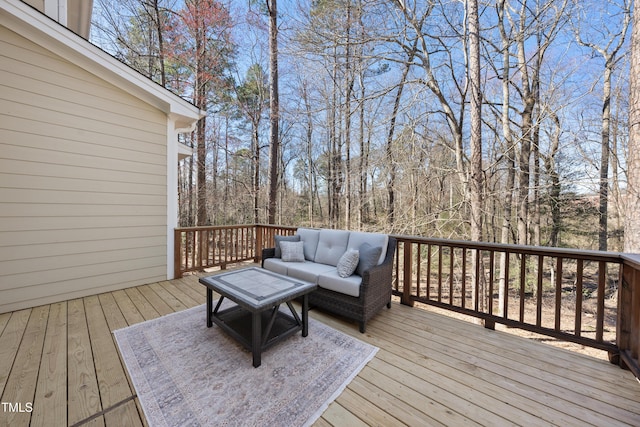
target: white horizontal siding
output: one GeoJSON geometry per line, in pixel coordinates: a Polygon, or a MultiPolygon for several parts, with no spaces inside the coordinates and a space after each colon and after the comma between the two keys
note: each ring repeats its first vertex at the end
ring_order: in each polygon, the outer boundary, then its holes
{"type": "Polygon", "coordinates": [[[22,308],[165,279],[167,268],[167,216],[166,159],[167,115],[129,94],[0,26],[0,313],[22,308]]]}

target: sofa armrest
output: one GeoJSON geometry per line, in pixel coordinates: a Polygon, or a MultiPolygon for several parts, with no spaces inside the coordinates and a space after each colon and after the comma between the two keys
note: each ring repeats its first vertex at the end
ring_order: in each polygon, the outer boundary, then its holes
{"type": "Polygon", "coordinates": [[[264,260],[270,258],[274,258],[275,256],[275,247],[273,248],[264,248],[262,251],[261,266],[264,267],[264,260]]]}

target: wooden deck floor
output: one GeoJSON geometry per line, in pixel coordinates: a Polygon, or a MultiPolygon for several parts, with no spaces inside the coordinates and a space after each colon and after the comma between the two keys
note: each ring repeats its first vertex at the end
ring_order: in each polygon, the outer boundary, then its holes
{"type": "MultiPolygon", "coordinates": [[[[398,425],[450,425],[597,426],[640,425],[640,385],[631,374],[604,361],[507,334],[431,312],[394,303],[391,310],[385,310],[368,324],[367,334],[360,334],[356,325],[313,310],[311,316],[379,347],[377,355],[360,373],[317,422],[317,426],[398,425]]],[[[204,303],[204,289],[193,275],[183,279],[153,284],[0,315],[0,426],[105,426],[147,425],[119,355],[110,331],[204,303]]]]}

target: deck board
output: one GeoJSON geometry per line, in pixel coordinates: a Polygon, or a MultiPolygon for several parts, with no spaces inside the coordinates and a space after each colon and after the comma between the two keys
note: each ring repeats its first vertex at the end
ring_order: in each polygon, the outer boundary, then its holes
{"type": "Polygon", "coordinates": [[[153,290],[150,285],[145,285],[137,288],[140,292],[160,316],[166,315],[175,311],[153,290]]]}
{"type": "Polygon", "coordinates": [[[64,302],[51,305],[40,365],[36,392],[33,402],[33,411],[31,419],[31,427],[38,427],[67,426],[67,420],[67,339],[67,304],[64,302]]]}
{"type": "MultiPolygon", "coordinates": [[[[611,421],[613,418],[630,424],[640,415],[638,404],[629,399],[628,390],[622,388],[614,395],[610,393],[611,387],[599,378],[584,375],[570,362],[558,363],[556,357],[547,358],[548,352],[545,346],[533,345],[528,341],[516,340],[498,331],[480,331],[493,340],[491,347],[485,339],[477,343],[476,331],[454,328],[449,325],[440,325],[439,330],[450,333],[449,337],[438,334],[429,335],[431,344],[437,342],[441,351],[460,351],[459,358],[464,362],[470,362],[477,366],[484,366],[496,375],[502,375],[543,392],[547,391],[569,404],[575,405],[577,413],[586,408],[601,413],[593,416],[595,423],[611,421]],[[483,357],[466,358],[465,354],[477,352],[482,349],[484,351],[477,353],[483,357]],[[526,352],[514,347],[514,341],[526,349],[526,352]],[[466,344],[473,339],[473,346],[466,344]],[[550,390],[550,384],[556,386],[550,390]],[[452,350],[452,345],[457,350],[452,350]]],[[[588,369],[583,364],[578,369],[588,369]]]]}
{"type": "MultiPolygon", "coordinates": [[[[367,334],[360,334],[357,325],[317,310],[310,311],[311,317],[380,348],[377,354],[322,415],[314,426],[371,425],[483,425],[487,426],[544,425],[580,426],[591,425],[640,425],[640,386],[631,373],[620,369],[605,361],[499,331],[491,331],[481,326],[419,308],[410,308],[394,302],[391,310],[384,310],[367,325],[367,334]]],[[[11,416],[12,425],[70,425],[86,421],[82,426],[148,425],[119,354],[111,331],[204,303],[205,291],[194,275],[179,280],[162,282],[0,315],[0,393],[2,401],[34,402],[33,414],[0,414],[0,426],[11,416]]]]}
{"type": "MultiPolygon", "coordinates": [[[[40,363],[49,313],[49,306],[42,306],[32,309],[26,328],[18,349],[13,367],[7,381],[2,397],[3,402],[19,403],[26,409],[26,402],[33,402],[35,393],[40,363]]],[[[12,426],[29,426],[31,414],[27,411],[23,412],[15,412],[3,413],[8,416],[7,424],[12,426]]]]}
{"type": "Polygon", "coordinates": [[[5,386],[9,376],[25,330],[31,313],[31,309],[27,309],[11,313],[9,318],[0,337],[0,396],[4,395],[5,386]]]}
{"type": "Polygon", "coordinates": [[[97,295],[85,298],[85,305],[88,329],[90,334],[97,379],[103,408],[107,409],[132,396],[133,392],[130,386],[113,339],[97,295]]]}
{"type": "Polygon", "coordinates": [[[160,316],[158,312],[153,306],[137,288],[130,288],[125,290],[126,295],[130,298],[135,307],[139,312],[144,319],[148,320],[156,318],[160,316]]]}
{"type": "MultiPolygon", "coordinates": [[[[98,382],[93,357],[93,353],[87,325],[84,303],[82,299],[76,299],[68,302],[68,342],[67,346],[68,374],[68,424],[72,425],[81,422],[102,411],[98,382]]],[[[92,425],[104,425],[103,416],[92,421],[92,425]]]]}

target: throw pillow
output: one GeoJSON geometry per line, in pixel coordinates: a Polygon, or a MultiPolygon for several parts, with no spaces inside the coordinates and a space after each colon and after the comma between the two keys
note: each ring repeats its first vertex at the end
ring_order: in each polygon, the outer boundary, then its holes
{"type": "Polygon", "coordinates": [[[281,251],[280,242],[285,241],[293,242],[297,242],[301,240],[299,235],[287,236],[276,235],[275,237],[274,235],[275,245],[275,257],[277,258],[281,258],[281,251]]]}
{"type": "Polygon", "coordinates": [[[344,253],[339,260],[337,266],[337,271],[339,276],[345,278],[351,276],[354,272],[358,264],[359,260],[359,251],[355,249],[351,249],[344,253]]]}
{"type": "Polygon", "coordinates": [[[280,243],[282,254],[282,258],[281,256],[283,262],[305,262],[304,253],[304,243],[300,241],[298,242],[282,241],[280,243]]]}
{"type": "Polygon", "coordinates": [[[380,256],[382,251],[382,247],[374,247],[367,243],[363,243],[359,248],[359,262],[356,269],[356,273],[362,277],[364,272],[377,265],[380,256]]]}

